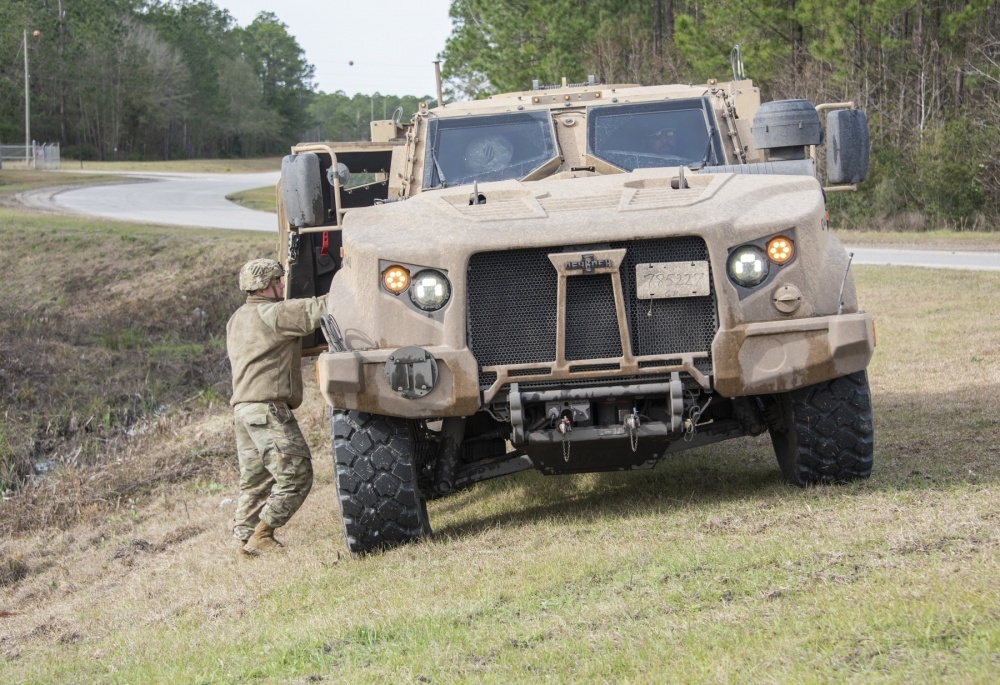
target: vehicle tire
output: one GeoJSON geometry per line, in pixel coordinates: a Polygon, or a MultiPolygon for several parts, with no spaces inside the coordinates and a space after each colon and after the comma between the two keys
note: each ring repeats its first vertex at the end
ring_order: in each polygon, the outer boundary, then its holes
{"type": "Polygon", "coordinates": [[[418,469],[415,460],[414,442],[407,421],[403,419],[359,412],[333,409],[331,413],[331,425],[336,490],[348,548],[353,555],[388,549],[413,541],[430,534],[426,505],[417,484],[418,469]]]}
{"type": "Polygon", "coordinates": [[[774,396],[777,411],[773,413],[769,428],[771,439],[783,476],[789,483],[799,486],[821,483],[842,482],[869,477],[873,463],[873,419],[867,375],[864,370],[855,373],[774,396]]]}

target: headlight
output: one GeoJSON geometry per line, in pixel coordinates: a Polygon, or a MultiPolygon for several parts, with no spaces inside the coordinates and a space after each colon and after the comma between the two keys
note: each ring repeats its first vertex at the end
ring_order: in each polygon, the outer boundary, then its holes
{"type": "Polygon", "coordinates": [[[451,295],[451,286],[444,274],[435,270],[424,270],[414,275],[409,291],[411,301],[419,308],[426,311],[437,311],[446,305],[451,295]]]}
{"type": "Polygon", "coordinates": [[[730,278],[739,285],[745,287],[751,287],[759,284],[767,278],[769,270],[768,259],[762,250],[756,246],[746,245],[736,249],[730,254],[727,264],[727,268],[730,278]]]}

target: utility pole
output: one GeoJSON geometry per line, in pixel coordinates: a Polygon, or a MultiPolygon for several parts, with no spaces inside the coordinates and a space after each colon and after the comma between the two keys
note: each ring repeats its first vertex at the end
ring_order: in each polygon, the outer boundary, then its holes
{"type": "Polygon", "coordinates": [[[25,97],[25,158],[28,168],[32,167],[33,152],[31,144],[30,123],[30,101],[29,78],[29,65],[27,35],[27,30],[25,27],[23,37],[24,63],[25,97]]]}

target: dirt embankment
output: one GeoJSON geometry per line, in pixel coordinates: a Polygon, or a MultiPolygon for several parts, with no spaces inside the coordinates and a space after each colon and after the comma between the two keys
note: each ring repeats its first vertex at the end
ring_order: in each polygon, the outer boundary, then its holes
{"type": "MultiPolygon", "coordinates": [[[[225,351],[225,323],[244,298],[236,287],[236,273],[246,259],[274,255],[273,235],[116,225],[48,213],[0,211],[0,250],[5,256],[5,277],[0,287],[0,481],[0,660],[19,656],[24,635],[40,631],[66,645],[84,639],[77,621],[64,617],[81,587],[98,588],[127,576],[130,566],[163,553],[206,531],[224,540],[226,514],[215,509],[236,483],[229,412],[230,372],[225,351]],[[136,526],[152,517],[170,517],[182,506],[185,523],[148,527],[136,535],[136,526]],[[213,509],[204,511],[201,487],[212,493],[213,509]]],[[[26,200],[41,203],[65,186],[0,193],[0,200],[8,205],[26,200]]]]}
{"type": "Polygon", "coordinates": [[[224,343],[224,323],[243,298],[235,286],[235,275],[245,259],[273,254],[273,237],[178,229],[154,229],[125,225],[95,226],[86,220],[24,213],[0,215],[0,249],[7,257],[6,277],[0,291],[0,394],[4,407],[0,435],[0,490],[6,493],[0,508],[0,532],[9,534],[39,525],[58,525],[85,513],[91,502],[96,509],[118,506],[150,477],[144,470],[125,477],[130,483],[105,483],[88,494],[76,490],[77,497],[35,496],[60,477],[120,463],[143,435],[182,415],[227,403],[230,378],[224,343]]]}

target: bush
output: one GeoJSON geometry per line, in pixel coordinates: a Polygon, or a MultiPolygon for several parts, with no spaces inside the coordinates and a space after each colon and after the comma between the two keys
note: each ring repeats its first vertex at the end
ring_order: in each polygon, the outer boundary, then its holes
{"type": "Polygon", "coordinates": [[[916,184],[914,189],[917,202],[934,219],[964,227],[973,224],[976,216],[990,204],[988,178],[995,151],[1000,140],[995,128],[979,125],[967,119],[959,119],[925,132],[924,142],[915,155],[916,184]]]}
{"type": "Polygon", "coordinates": [[[942,225],[961,230],[993,230],[1000,215],[1000,165],[993,153],[1000,145],[1000,130],[968,119],[958,119],[925,131],[920,145],[894,147],[877,145],[872,151],[868,177],[856,193],[831,194],[828,198],[832,223],[839,228],[864,228],[878,230],[923,230],[942,225]]]}

